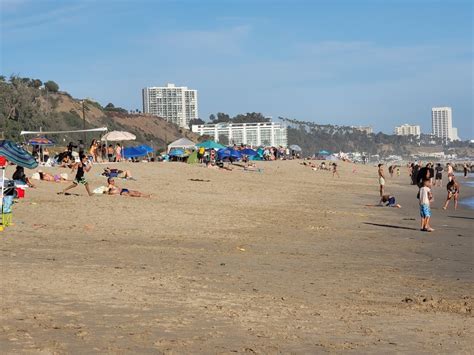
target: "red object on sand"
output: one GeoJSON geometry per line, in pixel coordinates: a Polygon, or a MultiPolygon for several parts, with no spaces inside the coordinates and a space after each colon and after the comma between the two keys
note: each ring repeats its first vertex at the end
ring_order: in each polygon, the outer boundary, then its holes
{"type": "Polygon", "coordinates": [[[25,196],[25,190],[21,188],[16,188],[17,196],[17,198],[24,198],[25,196]]]}
{"type": "Polygon", "coordinates": [[[0,157],[0,167],[3,167],[7,165],[7,161],[5,157],[1,156],[0,157]]]}

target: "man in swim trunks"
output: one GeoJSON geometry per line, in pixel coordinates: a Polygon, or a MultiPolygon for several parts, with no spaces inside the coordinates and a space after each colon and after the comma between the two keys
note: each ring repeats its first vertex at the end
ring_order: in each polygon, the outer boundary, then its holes
{"type": "Polygon", "coordinates": [[[422,186],[419,191],[419,202],[421,221],[421,231],[432,232],[435,230],[430,226],[431,212],[430,205],[433,198],[431,190],[431,183],[430,178],[424,178],[423,181],[422,186]]]}
{"type": "Polygon", "coordinates": [[[448,206],[451,199],[453,198],[454,200],[454,207],[455,211],[457,209],[459,193],[460,193],[460,189],[459,185],[456,181],[454,174],[451,179],[448,183],[446,187],[447,189],[447,198],[444,206],[443,207],[444,210],[446,210],[448,206]]]}
{"type": "Polygon", "coordinates": [[[75,171],[73,170],[77,170],[77,171],[73,184],[64,189],[62,192],[58,193],[59,194],[63,194],[67,191],[78,186],[78,184],[80,184],[84,185],[89,196],[92,196],[92,192],[90,191],[88,182],[85,178],[85,172],[89,172],[90,171],[92,167],[88,160],[88,159],[85,155],[81,155],[80,158],[80,162],[73,165],[71,173],[75,171]]]}
{"type": "Polygon", "coordinates": [[[379,164],[378,165],[378,175],[379,187],[380,197],[382,197],[384,193],[385,179],[383,167],[383,164],[381,163],[379,164]]]}
{"type": "Polygon", "coordinates": [[[131,190],[123,188],[119,188],[119,187],[115,185],[115,181],[114,178],[109,177],[107,180],[108,184],[108,190],[107,190],[109,195],[116,195],[132,197],[143,197],[147,198],[151,197],[151,194],[145,194],[135,190],[131,190]]]}

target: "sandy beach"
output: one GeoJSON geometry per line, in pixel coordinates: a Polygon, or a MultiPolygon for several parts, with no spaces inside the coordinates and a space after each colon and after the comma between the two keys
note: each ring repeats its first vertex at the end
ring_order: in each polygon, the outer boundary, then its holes
{"type": "MultiPolygon", "coordinates": [[[[179,163],[123,163],[114,165],[132,171],[137,181],[116,180],[119,186],[154,194],[150,199],[100,195],[88,197],[82,185],[70,192],[79,195],[63,196],[55,194],[67,185],[42,181],[14,206],[13,225],[0,234],[1,295],[0,330],[0,352],[7,354],[118,353],[313,353],[336,352],[373,353],[474,353],[473,293],[473,210],[465,209],[442,211],[446,188],[434,188],[433,233],[419,232],[417,188],[410,185],[405,168],[400,177],[388,178],[386,190],[394,194],[402,209],[365,206],[378,203],[377,167],[357,165],[357,173],[352,173],[353,163],[339,163],[341,178],[333,178],[329,171],[314,171],[297,161],[257,162],[262,172],[220,171],[179,163]]],[[[92,188],[105,184],[105,178],[100,175],[103,165],[95,165],[87,176],[92,188]]],[[[473,195],[472,188],[462,188],[463,196],[473,195]]],[[[48,173],[70,172],[56,168],[45,169],[48,173]]]]}

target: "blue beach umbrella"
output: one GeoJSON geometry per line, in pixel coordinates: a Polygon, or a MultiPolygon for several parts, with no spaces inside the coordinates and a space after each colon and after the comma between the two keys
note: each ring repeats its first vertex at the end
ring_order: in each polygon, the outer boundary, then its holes
{"type": "Polygon", "coordinates": [[[38,163],[32,155],[24,149],[17,144],[11,141],[7,140],[0,140],[0,155],[6,158],[10,162],[22,167],[32,169],[36,168],[38,165],[38,163]]]}
{"type": "Polygon", "coordinates": [[[240,152],[241,154],[249,156],[253,156],[258,155],[257,151],[254,150],[249,148],[244,149],[240,150],[240,152]]]}
{"type": "Polygon", "coordinates": [[[230,159],[234,159],[236,160],[241,159],[241,153],[238,151],[234,149],[230,148],[226,148],[224,149],[220,149],[217,154],[219,160],[230,159]]]}

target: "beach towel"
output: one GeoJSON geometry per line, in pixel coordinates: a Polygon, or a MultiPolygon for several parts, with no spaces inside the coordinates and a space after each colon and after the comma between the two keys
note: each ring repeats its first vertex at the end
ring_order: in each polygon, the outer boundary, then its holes
{"type": "Polygon", "coordinates": [[[95,194],[104,194],[107,190],[108,188],[105,186],[100,186],[93,190],[94,195],[95,194]]]}

